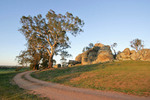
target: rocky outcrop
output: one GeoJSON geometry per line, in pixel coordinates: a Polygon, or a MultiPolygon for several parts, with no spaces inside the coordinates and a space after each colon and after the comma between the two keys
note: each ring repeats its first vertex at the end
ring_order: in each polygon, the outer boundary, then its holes
{"type": "Polygon", "coordinates": [[[80,55],[76,56],[75,61],[81,62],[82,58],[82,54],[78,54],[80,55]]]}
{"type": "Polygon", "coordinates": [[[119,53],[118,54],[116,58],[116,59],[121,60],[131,60],[130,53],[131,53],[129,48],[125,48],[127,49],[124,49],[124,51],[119,53]]]}
{"type": "Polygon", "coordinates": [[[145,49],[139,50],[137,53],[135,50],[131,50],[131,52],[129,48],[128,48],[124,49],[124,51],[119,53],[118,53],[116,58],[118,59],[116,60],[139,60],[146,61],[150,61],[150,49],[145,49]]]}
{"type": "Polygon", "coordinates": [[[139,60],[139,55],[135,50],[131,50],[130,52],[130,56],[131,60],[139,60]]]}
{"type": "Polygon", "coordinates": [[[145,61],[150,61],[150,49],[143,49],[138,52],[138,53],[140,60],[145,61]]]}
{"type": "Polygon", "coordinates": [[[113,60],[113,56],[112,52],[110,48],[110,46],[101,44],[102,43],[98,43],[94,45],[94,47],[88,50],[83,53],[78,55],[75,60],[81,62],[82,65],[89,64],[94,64],[102,62],[106,62],[111,61],[113,60]]]}
{"type": "MultiPolygon", "coordinates": [[[[76,55],[75,61],[80,62],[81,62],[82,65],[90,64],[94,64],[104,62],[113,61],[114,59],[112,52],[109,45],[105,45],[100,43],[98,43],[94,45],[94,47],[86,51],[81,54],[80,53],[77,57],[76,55]]],[[[130,50],[129,48],[125,48],[123,51],[118,53],[116,57],[117,60],[135,60],[150,61],[150,49],[144,49],[140,50],[137,52],[134,50],[130,50]]]]}
{"type": "Polygon", "coordinates": [[[105,62],[112,61],[113,60],[113,56],[111,52],[107,51],[100,51],[96,60],[97,61],[93,63],[105,62]]]}

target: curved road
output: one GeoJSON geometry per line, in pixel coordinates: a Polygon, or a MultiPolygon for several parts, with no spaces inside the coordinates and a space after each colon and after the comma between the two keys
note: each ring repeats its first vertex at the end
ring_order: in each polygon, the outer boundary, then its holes
{"type": "Polygon", "coordinates": [[[120,93],[106,92],[97,90],[87,89],[78,88],[66,86],[54,83],[42,81],[34,78],[29,75],[34,71],[28,71],[26,72],[20,73],[15,76],[13,80],[14,80],[17,85],[22,88],[25,89],[33,91],[37,94],[39,94],[43,97],[47,97],[51,99],[49,100],[150,100],[150,97],[142,97],[132,96],[120,93]]]}

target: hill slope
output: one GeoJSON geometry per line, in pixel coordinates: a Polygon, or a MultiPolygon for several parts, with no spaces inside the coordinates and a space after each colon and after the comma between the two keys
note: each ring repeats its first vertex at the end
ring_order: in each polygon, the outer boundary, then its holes
{"type": "Polygon", "coordinates": [[[15,69],[17,68],[4,68],[3,66],[3,69],[0,69],[0,100],[44,100],[42,99],[47,100],[47,98],[42,98],[33,94],[29,94],[28,91],[24,90],[20,88],[14,83],[13,78],[14,76],[20,72],[22,72],[26,70],[28,70],[28,68],[24,68],[20,70],[23,70],[21,71],[16,72],[15,69]]]}
{"type": "Polygon", "coordinates": [[[67,85],[76,87],[89,88],[101,90],[105,90],[121,92],[129,94],[139,95],[142,96],[150,96],[150,62],[136,61],[125,61],[123,62],[115,62],[100,64],[89,65],[72,67],[73,68],[64,68],[51,70],[43,71],[39,71],[32,74],[33,77],[43,80],[48,81],[59,83],[67,85]]]}

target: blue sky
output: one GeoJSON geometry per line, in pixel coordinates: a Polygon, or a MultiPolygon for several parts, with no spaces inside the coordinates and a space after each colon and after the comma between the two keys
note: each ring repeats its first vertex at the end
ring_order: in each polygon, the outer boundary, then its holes
{"type": "MultiPolygon", "coordinates": [[[[83,47],[91,43],[95,43],[99,42],[104,44],[109,45],[115,42],[119,44],[116,49],[121,51],[125,48],[130,48],[130,41],[136,38],[144,40],[145,48],[150,48],[150,0],[0,0],[0,65],[17,65],[17,61],[15,61],[15,57],[19,54],[21,50],[25,50],[25,44],[26,42],[24,37],[18,30],[21,26],[20,22],[20,18],[24,15],[25,16],[31,15],[32,16],[39,14],[45,16],[47,12],[51,9],[58,13],[65,14],[66,11],[71,12],[75,16],[77,16],[84,20],[85,24],[84,28],[84,32],[76,37],[70,36],[71,44],[71,48],[67,50],[74,56],[69,59],[74,59],[76,55],[82,52],[83,47]]],[[[59,56],[54,58],[59,62],[59,56]]]]}

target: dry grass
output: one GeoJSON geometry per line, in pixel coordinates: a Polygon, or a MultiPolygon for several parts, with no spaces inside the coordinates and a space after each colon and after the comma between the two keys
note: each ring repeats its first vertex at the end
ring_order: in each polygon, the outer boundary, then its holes
{"type": "Polygon", "coordinates": [[[44,72],[34,73],[33,75],[34,77],[48,81],[50,81],[64,84],[72,86],[86,88],[90,88],[102,90],[116,91],[125,93],[130,94],[138,95],[143,96],[150,96],[150,62],[136,61],[126,61],[122,62],[116,62],[101,64],[94,65],[82,66],[71,68],[61,69],[57,69],[53,71],[44,72]]]}

